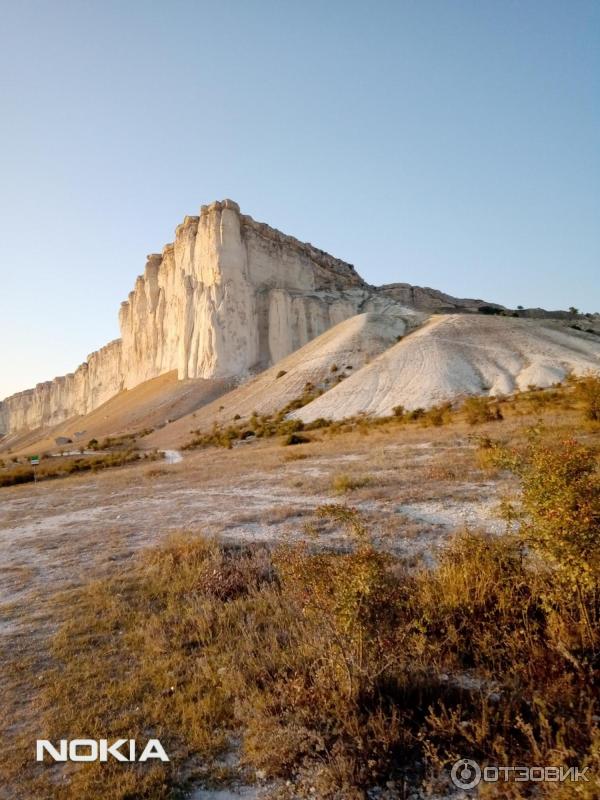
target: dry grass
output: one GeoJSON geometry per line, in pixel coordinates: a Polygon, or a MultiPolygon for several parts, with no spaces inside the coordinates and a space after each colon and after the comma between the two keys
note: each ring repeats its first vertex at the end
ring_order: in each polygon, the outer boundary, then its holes
{"type": "Polygon", "coordinates": [[[464,477],[457,468],[446,463],[433,463],[427,470],[426,474],[428,481],[440,482],[457,481],[460,477],[464,477]]]}
{"type": "Polygon", "coordinates": [[[460,402],[445,402],[426,410],[419,408],[407,411],[401,406],[394,407],[391,417],[373,417],[363,414],[350,418],[336,421],[320,418],[306,424],[300,420],[286,418],[290,412],[302,407],[319,395],[320,390],[308,383],[303,394],[276,413],[260,415],[253,413],[249,420],[237,421],[224,427],[215,423],[210,431],[192,430],[193,437],[182,449],[190,449],[217,446],[230,448],[238,442],[284,435],[287,444],[295,437],[301,438],[300,431],[322,431],[327,437],[353,433],[366,437],[376,431],[391,432],[413,428],[431,428],[471,426],[479,426],[561,411],[575,411],[585,419],[594,423],[600,418],[600,376],[590,375],[583,378],[570,377],[563,383],[547,389],[530,388],[526,391],[517,391],[513,395],[500,397],[466,397],[460,402]]]}
{"type": "Polygon", "coordinates": [[[355,475],[351,475],[344,473],[339,473],[333,476],[331,483],[331,487],[334,492],[338,494],[345,494],[366,486],[372,483],[372,479],[370,475],[363,476],[355,475]]]}
{"type": "Polygon", "coordinates": [[[145,471],[145,477],[150,479],[155,478],[162,478],[170,475],[174,475],[176,473],[167,467],[153,467],[145,471]]]}
{"type": "MultiPolygon", "coordinates": [[[[458,754],[493,763],[562,763],[598,766],[599,589],[574,591],[552,564],[541,572],[533,540],[528,532],[528,551],[518,538],[492,538],[473,534],[457,537],[433,568],[402,561],[373,548],[361,519],[343,507],[333,507],[314,523],[327,534],[346,524],[355,544],[345,552],[318,552],[311,547],[232,548],[184,535],[131,561],[121,559],[109,577],[53,600],[45,611],[44,625],[64,623],[53,639],[51,658],[16,659],[7,673],[17,676],[17,704],[36,686],[40,688],[20,737],[10,729],[4,736],[6,757],[16,752],[18,760],[0,771],[12,798],[170,798],[190,780],[225,779],[218,759],[239,739],[243,773],[250,781],[257,769],[292,783],[278,791],[298,797],[364,799],[367,787],[391,782],[433,788],[458,754]],[[133,765],[73,765],[67,782],[47,768],[37,771],[31,763],[31,741],[39,736],[66,737],[84,735],[136,738],[159,736],[173,762],[154,770],[133,765]]],[[[423,497],[458,497],[462,491],[460,479],[505,477],[499,450],[525,455],[530,444],[522,422],[534,422],[529,392],[503,404],[503,422],[477,423],[475,447],[465,446],[474,429],[458,410],[447,425],[422,428],[423,421],[358,422],[332,436],[318,429],[302,456],[323,467],[322,488],[329,491],[340,454],[353,453],[361,472],[340,473],[352,480],[370,472],[377,484],[351,488],[353,503],[379,492],[396,503],[423,497]]],[[[253,470],[259,453],[261,469],[279,470],[294,454],[274,440],[247,447],[193,454],[185,486],[217,471],[233,483],[253,470]]],[[[568,388],[539,412],[548,423],[542,439],[553,449],[578,426],[587,443],[597,442],[597,427],[582,428],[583,406],[568,388]]],[[[388,513],[389,536],[415,538],[420,528],[388,513]]],[[[291,507],[269,512],[268,520],[284,521],[298,512],[291,507]]],[[[529,787],[510,785],[505,796],[525,797],[529,787]]],[[[579,796],[591,800],[599,793],[593,784],[579,796]]],[[[550,796],[563,800],[574,787],[567,786],[550,796]]],[[[98,478],[113,489],[117,473],[98,478]]],[[[307,493],[316,491],[314,478],[304,478],[307,493]]],[[[262,511],[247,511],[248,522],[260,520],[262,511]]]]}
{"type": "Polygon", "coordinates": [[[297,461],[306,459],[310,457],[309,454],[301,451],[294,451],[285,454],[283,459],[285,463],[286,462],[297,461]]]}
{"type": "MultiPolygon", "coordinates": [[[[413,568],[374,547],[362,517],[346,506],[324,506],[317,515],[328,525],[346,526],[352,545],[344,552],[319,552],[303,544],[274,549],[225,547],[204,539],[180,535],[122,567],[117,574],[57,599],[65,621],[53,638],[51,660],[41,675],[36,735],[54,739],[84,734],[91,737],[160,738],[172,761],[151,769],[134,764],[74,765],[58,784],[48,769],[34,769],[26,752],[32,733],[26,730],[13,744],[16,760],[1,776],[26,798],[169,798],[193,779],[224,778],[216,760],[239,739],[242,770],[248,780],[257,771],[292,784],[280,787],[279,797],[364,798],[367,788],[392,782],[433,787],[443,779],[445,767],[459,756],[492,763],[567,764],[600,768],[599,696],[597,686],[600,647],[599,520],[600,487],[596,452],[574,444],[566,460],[551,440],[537,438],[520,450],[495,449],[522,481],[521,505],[529,512],[515,535],[497,538],[473,533],[458,534],[434,566],[413,568]]],[[[567,798],[572,788],[538,785],[539,797],[567,798]]],[[[525,798],[530,787],[511,783],[505,796],[525,798]]],[[[596,798],[597,784],[581,784],[579,797],[596,798]]]]}
{"type": "Polygon", "coordinates": [[[38,467],[34,467],[29,464],[13,463],[0,467],[0,487],[4,487],[27,483],[37,480],[42,481],[50,479],[66,477],[75,473],[91,471],[96,472],[100,470],[113,468],[139,461],[140,459],[152,461],[164,457],[156,451],[140,452],[136,450],[120,450],[112,453],[91,456],[59,457],[42,459],[38,467]]]}

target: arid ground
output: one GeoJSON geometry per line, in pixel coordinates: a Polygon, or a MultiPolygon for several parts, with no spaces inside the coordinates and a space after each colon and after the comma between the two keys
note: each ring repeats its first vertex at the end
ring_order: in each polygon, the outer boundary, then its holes
{"type": "MultiPolygon", "coordinates": [[[[0,617],[2,694],[5,699],[1,723],[7,738],[35,729],[36,701],[35,674],[47,666],[49,641],[61,624],[79,609],[69,606],[69,598],[80,586],[115,575],[142,550],[167,540],[172,533],[182,532],[234,543],[263,543],[268,546],[305,540],[312,549],[345,551],[349,544],[343,526],[315,512],[324,504],[341,504],[359,511],[377,548],[400,557],[406,565],[435,565],[451,534],[466,528],[502,537],[507,527],[499,509],[502,501],[516,493],[516,478],[481,459],[481,443],[494,436],[506,442],[522,440],[526,427],[535,423],[539,415],[522,410],[499,422],[470,425],[460,418],[438,426],[407,425],[359,426],[348,432],[311,431],[308,443],[285,447],[282,437],[237,443],[230,449],[211,447],[202,450],[168,451],[164,460],[0,489],[0,617]]],[[[543,409],[544,423],[550,428],[570,430],[579,412],[543,409]]],[[[244,797],[243,791],[230,795],[197,787],[196,798],[244,797]]],[[[590,427],[581,429],[581,438],[592,445],[599,433],[590,427]]],[[[21,796],[5,782],[0,798],[21,796]]]]}
{"type": "MultiPolygon", "coordinates": [[[[3,489],[0,508],[0,542],[2,629],[7,636],[18,632],[36,609],[41,611],[44,595],[76,584],[175,531],[189,531],[236,541],[275,543],[309,537],[305,527],[314,521],[313,510],[323,503],[344,501],[359,509],[369,521],[374,537],[384,548],[404,556],[432,558],[451,530],[465,526],[499,532],[504,526],[497,513],[501,493],[507,489],[506,482],[482,473],[475,465],[473,430],[429,429],[422,430],[344,435],[294,447],[283,447],[280,440],[242,444],[232,450],[213,448],[198,452],[185,452],[178,463],[157,462],[3,489]]],[[[343,546],[344,533],[335,530],[320,532],[321,544],[343,546]]]]}

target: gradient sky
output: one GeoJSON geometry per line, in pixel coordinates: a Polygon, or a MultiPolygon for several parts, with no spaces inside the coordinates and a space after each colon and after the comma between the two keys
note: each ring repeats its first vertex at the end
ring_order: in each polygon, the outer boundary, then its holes
{"type": "Polygon", "coordinates": [[[0,397],[74,369],[91,352],[118,335],[117,312],[150,252],[160,251],[186,214],[197,214],[201,203],[233,197],[246,213],[347,260],[371,283],[406,281],[511,305],[600,309],[600,2],[590,1],[433,0],[354,2],[350,0],[156,0],[149,2],[102,0],[0,0],[0,241],[0,397]]]}

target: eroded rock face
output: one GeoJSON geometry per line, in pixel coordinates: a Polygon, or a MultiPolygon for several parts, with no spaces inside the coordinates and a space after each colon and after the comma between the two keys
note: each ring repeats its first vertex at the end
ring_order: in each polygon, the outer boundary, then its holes
{"type": "Polygon", "coordinates": [[[12,395],[0,403],[0,432],[7,433],[33,429],[48,424],[54,424],[76,415],[87,413],[108,400],[123,388],[123,381],[121,369],[121,340],[117,339],[88,356],[88,360],[74,372],[47,382],[37,384],[35,388],[12,395]]]}
{"type": "Polygon", "coordinates": [[[404,283],[395,283],[379,287],[378,292],[407,306],[422,311],[452,312],[453,311],[477,311],[483,307],[503,310],[503,306],[493,303],[488,303],[484,300],[467,298],[456,298],[438,290],[427,287],[422,287],[404,283]]]}
{"type": "Polygon", "coordinates": [[[149,256],[144,270],[119,312],[121,337],[91,355],[74,373],[40,384],[33,389],[13,395],[0,403],[0,433],[10,433],[55,424],[74,416],[88,413],[120,391],[176,368],[179,378],[217,378],[242,375],[269,365],[307,343],[333,325],[361,311],[382,310],[396,304],[395,298],[380,296],[360,278],[352,266],[240,213],[238,205],[229,199],[202,207],[199,217],[187,217],[176,230],[175,242],[164,247],[162,254],[149,256]]]}
{"type": "Polygon", "coordinates": [[[207,378],[237,375],[272,363],[321,333],[333,324],[356,312],[357,305],[372,293],[351,266],[239,213],[237,204],[227,200],[202,207],[200,217],[187,217],[177,229],[174,244],[165,246],[162,255],[150,255],[143,275],[137,279],[134,290],[121,308],[122,360],[126,388],[170,370],[176,369],[180,378],[207,378]],[[360,289],[346,297],[346,291],[360,289]]]}

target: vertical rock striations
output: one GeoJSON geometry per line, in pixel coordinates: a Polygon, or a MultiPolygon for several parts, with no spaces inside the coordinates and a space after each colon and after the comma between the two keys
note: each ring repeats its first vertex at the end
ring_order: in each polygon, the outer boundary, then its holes
{"type": "Polygon", "coordinates": [[[37,428],[41,425],[57,423],[75,415],[87,413],[112,397],[123,388],[121,368],[121,340],[117,339],[88,356],[88,360],[77,368],[76,372],[37,384],[35,388],[12,395],[0,403],[0,433],[10,433],[37,428]]]}
{"type": "Polygon", "coordinates": [[[119,316],[121,337],[95,352],[73,373],[12,396],[0,403],[0,434],[59,423],[72,416],[89,413],[118,392],[174,369],[180,378],[217,378],[242,375],[274,363],[337,323],[361,311],[394,307],[397,301],[375,294],[350,265],[240,213],[238,205],[229,199],[202,207],[200,217],[188,217],[177,227],[174,244],[167,244],[160,255],[151,255],[127,300],[121,304],[119,316]]]}
{"type": "Polygon", "coordinates": [[[137,279],[134,290],[121,308],[120,318],[125,386],[131,386],[168,370],[177,369],[179,378],[209,378],[236,375],[272,363],[321,333],[333,324],[356,312],[357,306],[369,295],[369,288],[349,265],[239,213],[237,204],[227,200],[202,207],[200,217],[187,217],[177,229],[174,244],[166,246],[161,255],[150,256],[143,275],[137,279]]]}

